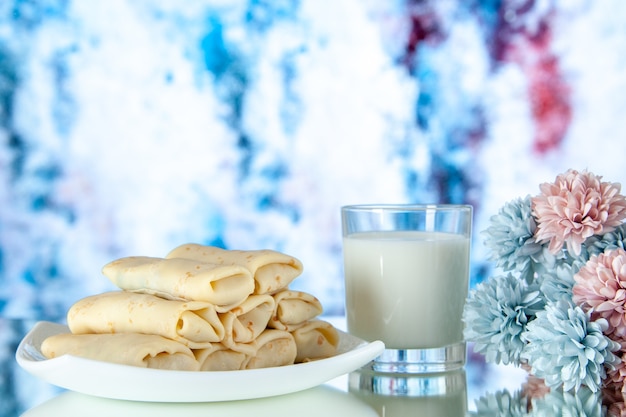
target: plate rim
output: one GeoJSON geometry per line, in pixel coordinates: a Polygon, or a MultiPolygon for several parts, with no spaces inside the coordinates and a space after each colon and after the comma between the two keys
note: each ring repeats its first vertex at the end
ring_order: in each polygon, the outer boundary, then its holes
{"type": "Polygon", "coordinates": [[[150,402],[210,402],[240,400],[268,397],[296,392],[316,386],[359,368],[381,354],[385,348],[382,341],[367,342],[339,329],[340,343],[350,343],[354,346],[329,358],[308,362],[277,367],[247,370],[223,371],[176,371],[145,368],[106,362],[69,355],[64,355],[51,359],[44,359],[39,346],[32,341],[44,331],[58,333],[70,331],[64,324],[47,321],[38,321],[20,342],[15,354],[16,360],[20,366],[29,373],[51,384],[68,390],[105,398],[150,402]],[[135,392],[122,392],[122,387],[157,377],[162,377],[192,386],[192,389],[182,389],[170,390],[169,394],[160,390],[154,393],[142,385],[137,386],[135,392]],[[79,368],[90,371],[92,377],[115,375],[118,380],[123,376],[126,382],[113,387],[109,384],[101,384],[95,389],[89,384],[82,384],[74,378],[65,376],[68,372],[58,372],[64,368],[75,371],[79,368]],[[245,381],[261,381],[272,378],[273,383],[259,384],[252,389],[245,381]],[[193,386],[200,384],[207,385],[206,395],[198,393],[193,386]],[[29,349],[40,355],[42,359],[34,358],[29,349]],[[219,383],[218,387],[209,387],[210,383],[219,383]]]}

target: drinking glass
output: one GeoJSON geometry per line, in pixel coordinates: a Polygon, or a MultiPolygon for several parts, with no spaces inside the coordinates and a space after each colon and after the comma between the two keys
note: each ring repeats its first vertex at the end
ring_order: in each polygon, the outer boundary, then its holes
{"type": "Polygon", "coordinates": [[[366,340],[382,340],[386,346],[385,351],[369,365],[372,370],[382,372],[420,373],[448,371],[463,367],[466,360],[466,346],[463,336],[462,314],[469,287],[469,267],[472,218],[472,207],[468,205],[354,205],[341,207],[347,323],[349,333],[366,340]]]}

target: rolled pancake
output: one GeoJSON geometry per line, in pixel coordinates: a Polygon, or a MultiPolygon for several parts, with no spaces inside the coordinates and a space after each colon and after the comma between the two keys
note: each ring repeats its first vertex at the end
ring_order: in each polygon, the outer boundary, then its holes
{"type": "Polygon", "coordinates": [[[138,256],[120,258],[104,266],[102,270],[103,274],[121,289],[156,295],[170,299],[179,299],[210,302],[214,304],[219,312],[228,310],[244,301],[254,290],[254,280],[249,270],[243,266],[235,265],[217,265],[195,260],[178,258],[168,259],[138,256]]]}
{"type": "Polygon", "coordinates": [[[305,292],[289,290],[283,290],[273,295],[275,302],[275,308],[267,327],[281,330],[292,331],[302,326],[308,321],[318,316],[323,313],[323,308],[321,302],[314,296],[305,292]]]}
{"type": "Polygon", "coordinates": [[[166,255],[166,258],[183,258],[223,265],[238,265],[246,267],[253,275],[255,282],[254,294],[263,294],[272,293],[287,287],[294,279],[302,273],[303,267],[299,260],[291,256],[272,250],[227,250],[216,247],[189,243],[179,246],[166,255]]]}
{"type": "Polygon", "coordinates": [[[43,355],[50,359],[66,354],[96,360],[140,367],[171,370],[195,371],[199,370],[199,364],[189,348],[178,342],[156,335],[126,333],[114,334],[83,334],[77,335],[69,333],[52,335],[43,341],[41,348],[43,355]]]}
{"type": "Polygon", "coordinates": [[[297,353],[297,349],[295,341],[293,337],[289,332],[272,329],[267,329],[253,342],[256,347],[255,353],[251,355],[245,364],[244,369],[254,369],[290,365],[294,363],[297,353]]]}
{"type": "Polygon", "coordinates": [[[226,347],[221,343],[214,343],[208,348],[193,350],[194,355],[199,363],[201,371],[222,371],[241,370],[248,359],[248,355],[244,353],[235,351],[226,347]]]}
{"type": "Polygon", "coordinates": [[[249,343],[255,340],[267,327],[269,320],[273,313],[274,309],[274,300],[272,296],[268,295],[251,295],[241,304],[228,312],[219,314],[220,319],[223,325],[225,334],[223,344],[231,348],[236,348],[236,345],[249,343]]]}
{"type": "Polygon", "coordinates": [[[68,311],[67,320],[71,332],[75,334],[130,333],[155,334],[180,342],[191,348],[205,348],[210,346],[210,342],[220,342],[224,337],[224,327],[213,304],[200,301],[186,301],[168,300],[154,295],[121,291],[114,291],[84,298],[75,303],[68,311]]]}
{"type": "Polygon", "coordinates": [[[291,333],[294,337],[297,347],[297,356],[295,361],[298,363],[318,359],[330,357],[336,354],[339,341],[339,333],[331,324],[322,320],[312,320],[291,333]]]}

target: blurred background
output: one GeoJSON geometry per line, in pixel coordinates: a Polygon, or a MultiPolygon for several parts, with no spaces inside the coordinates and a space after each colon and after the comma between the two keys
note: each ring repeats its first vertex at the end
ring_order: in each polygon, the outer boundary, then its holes
{"type": "Polygon", "coordinates": [[[105,263],[126,255],[163,256],[178,244],[194,242],[234,249],[275,249],[300,258],[306,270],[291,286],[318,295],[329,315],[343,315],[343,297],[340,206],[359,203],[465,203],[474,205],[474,245],[472,249],[472,286],[491,271],[480,235],[488,220],[508,200],[539,192],[539,184],[570,168],[590,170],[612,182],[625,182],[626,129],[626,4],[619,0],[421,0],[251,0],[155,1],[5,0],[0,3],[0,356],[0,415],[14,415],[50,392],[48,386],[37,387],[16,366],[13,356],[18,342],[36,320],[64,321],[67,308],[81,297],[113,289],[100,270],[105,263]]]}

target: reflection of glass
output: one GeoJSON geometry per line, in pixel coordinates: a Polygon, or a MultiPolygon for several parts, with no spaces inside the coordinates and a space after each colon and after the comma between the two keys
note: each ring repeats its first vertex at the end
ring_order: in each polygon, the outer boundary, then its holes
{"type": "Polygon", "coordinates": [[[349,391],[374,408],[381,417],[403,417],[421,415],[432,417],[460,417],[465,415],[467,411],[467,396],[466,375],[464,369],[445,373],[414,375],[382,374],[363,369],[349,374],[349,391]]]}

